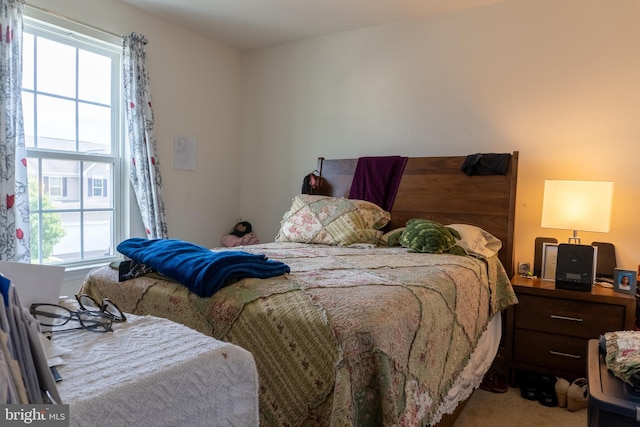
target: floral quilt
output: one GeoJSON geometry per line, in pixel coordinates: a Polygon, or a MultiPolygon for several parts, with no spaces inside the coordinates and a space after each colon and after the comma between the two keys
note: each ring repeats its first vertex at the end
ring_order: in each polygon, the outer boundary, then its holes
{"type": "Polygon", "coordinates": [[[400,247],[344,247],[282,242],[241,247],[247,252],[265,254],[268,258],[286,263],[291,269],[291,274],[267,279],[245,279],[221,289],[210,298],[199,297],[180,284],[155,276],[146,276],[118,283],[118,270],[108,267],[97,268],[87,276],[81,291],[99,299],[107,296],[124,311],[142,315],[148,314],[168,318],[224,341],[229,341],[251,351],[256,362],[259,378],[260,424],[266,426],[373,426],[386,425],[405,426],[432,425],[442,417],[440,406],[449,388],[466,364],[482,333],[494,314],[518,302],[503,268],[496,257],[485,259],[448,254],[411,253],[400,247]]]}

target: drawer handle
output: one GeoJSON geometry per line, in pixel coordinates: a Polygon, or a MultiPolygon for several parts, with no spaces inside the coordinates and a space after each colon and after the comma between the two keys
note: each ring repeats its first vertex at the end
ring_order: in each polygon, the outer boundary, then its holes
{"type": "Polygon", "coordinates": [[[555,355],[560,356],[573,358],[578,359],[582,358],[581,357],[580,355],[576,355],[572,354],[564,353],[551,350],[549,350],[549,353],[555,355]]]}
{"type": "Polygon", "coordinates": [[[581,318],[568,317],[564,316],[556,315],[553,314],[549,317],[553,319],[566,320],[578,322],[583,322],[583,319],[581,318]]]}

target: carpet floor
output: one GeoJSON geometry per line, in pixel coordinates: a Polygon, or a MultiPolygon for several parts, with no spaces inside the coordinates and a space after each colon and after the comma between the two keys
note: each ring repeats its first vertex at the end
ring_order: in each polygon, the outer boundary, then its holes
{"type": "Polygon", "coordinates": [[[478,388],[473,394],[453,427],[544,427],[548,426],[559,427],[583,427],[587,425],[587,408],[574,412],[570,412],[566,408],[554,407],[547,407],[536,401],[532,401],[522,398],[520,394],[520,389],[511,387],[507,393],[492,393],[478,388]]]}

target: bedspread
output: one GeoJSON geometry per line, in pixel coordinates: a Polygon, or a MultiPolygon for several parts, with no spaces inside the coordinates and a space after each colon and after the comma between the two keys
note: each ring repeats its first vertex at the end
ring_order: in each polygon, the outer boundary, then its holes
{"type": "Polygon", "coordinates": [[[292,268],[289,275],[265,279],[244,279],[219,291],[210,298],[200,298],[181,285],[156,278],[144,277],[119,283],[117,271],[108,267],[97,268],[87,276],[82,291],[96,298],[109,297],[125,311],[166,317],[222,340],[234,343],[250,351],[255,359],[259,377],[260,423],[267,426],[332,425],[393,425],[402,426],[431,425],[442,417],[438,409],[450,386],[464,367],[479,338],[494,314],[518,301],[498,257],[485,260],[466,256],[410,253],[404,248],[355,248],[293,243],[269,243],[244,247],[247,252],[265,254],[268,258],[284,262],[292,268]]]}

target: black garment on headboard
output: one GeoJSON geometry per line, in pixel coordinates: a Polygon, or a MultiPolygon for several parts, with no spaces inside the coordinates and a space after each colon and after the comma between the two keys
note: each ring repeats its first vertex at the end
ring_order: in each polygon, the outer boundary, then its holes
{"type": "Polygon", "coordinates": [[[477,153],[472,155],[468,155],[462,165],[461,169],[467,176],[480,175],[506,175],[508,170],[510,154],[482,153],[477,153]]]}

